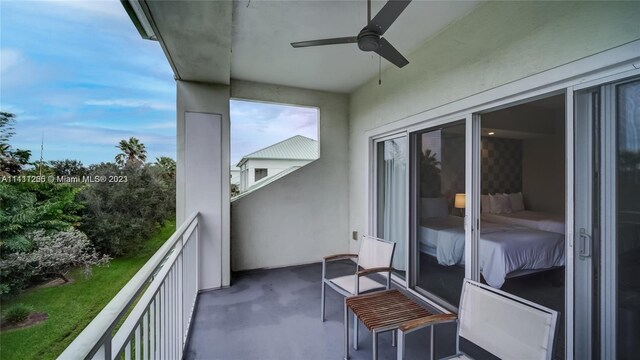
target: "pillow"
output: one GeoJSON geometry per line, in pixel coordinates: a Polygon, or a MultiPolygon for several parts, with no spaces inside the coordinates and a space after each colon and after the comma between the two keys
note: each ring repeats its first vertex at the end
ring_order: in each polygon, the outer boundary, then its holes
{"type": "Polygon", "coordinates": [[[488,195],[481,195],[481,212],[484,213],[491,213],[491,209],[490,196],[488,195]]]}
{"type": "Polygon", "coordinates": [[[449,215],[447,203],[446,199],[443,196],[438,198],[421,198],[421,218],[445,218],[449,215]]]}
{"type": "Polygon", "coordinates": [[[506,195],[508,196],[512,212],[515,212],[522,211],[526,208],[524,208],[523,197],[521,192],[517,193],[510,194],[506,195]]]}
{"type": "Polygon", "coordinates": [[[512,213],[509,201],[509,197],[502,194],[496,194],[494,195],[489,195],[490,199],[491,209],[491,213],[496,214],[501,214],[512,213]]]}

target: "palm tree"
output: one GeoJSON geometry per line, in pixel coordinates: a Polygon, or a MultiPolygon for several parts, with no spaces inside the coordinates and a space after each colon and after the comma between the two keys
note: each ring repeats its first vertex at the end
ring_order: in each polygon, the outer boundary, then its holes
{"type": "Polygon", "coordinates": [[[156,158],[156,163],[164,172],[168,177],[173,178],[175,177],[176,169],[176,161],[169,157],[161,156],[163,157],[156,158]]]}
{"type": "Polygon", "coordinates": [[[144,163],[146,159],[146,152],[145,145],[140,142],[137,138],[132,137],[127,141],[122,139],[117,147],[122,151],[122,152],[115,157],[115,161],[119,166],[140,165],[144,163]]]}
{"type": "Polygon", "coordinates": [[[420,154],[420,187],[422,197],[438,197],[442,196],[441,191],[441,163],[437,159],[436,154],[430,149],[428,149],[420,154]]]}

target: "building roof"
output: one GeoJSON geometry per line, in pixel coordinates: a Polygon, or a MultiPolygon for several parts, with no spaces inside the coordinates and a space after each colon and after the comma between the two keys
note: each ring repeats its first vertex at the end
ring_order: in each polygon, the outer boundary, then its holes
{"type": "Polygon", "coordinates": [[[299,160],[314,160],[318,158],[318,146],[317,141],[300,135],[297,135],[254,152],[244,156],[237,165],[239,167],[249,159],[276,159],[299,160]]]}

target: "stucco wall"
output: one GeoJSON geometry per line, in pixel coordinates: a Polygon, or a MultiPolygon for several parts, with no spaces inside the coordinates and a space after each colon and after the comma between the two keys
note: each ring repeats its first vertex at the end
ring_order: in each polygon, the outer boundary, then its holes
{"type": "Polygon", "coordinates": [[[564,215],[565,207],[565,163],[564,158],[565,148],[564,114],[561,110],[553,114],[556,128],[554,134],[543,138],[526,139],[523,143],[523,192],[526,206],[533,210],[544,211],[564,215]]]}
{"type": "Polygon", "coordinates": [[[233,270],[240,270],[283,266],[320,261],[321,257],[328,254],[346,251],[349,246],[348,219],[348,99],[346,95],[238,81],[231,83],[231,96],[235,98],[318,107],[320,118],[319,124],[320,158],[304,167],[257,190],[233,202],[231,210],[231,253],[233,270]]]}
{"type": "MultiPolygon", "coordinates": [[[[368,148],[366,131],[482,92],[633,41],[640,38],[640,2],[564,2],[489,2],[440,33],[407,57],[411,63],[402,69],[390,68],[382,73],[382,86],[377,85],[377,77],[362,86],[352,94],[350,104],[349,158],[350,230],[366,233],[367,222],[368,148]]],[[[351,250],[357,249],[357,243],[352,241],[351,250]]]]}

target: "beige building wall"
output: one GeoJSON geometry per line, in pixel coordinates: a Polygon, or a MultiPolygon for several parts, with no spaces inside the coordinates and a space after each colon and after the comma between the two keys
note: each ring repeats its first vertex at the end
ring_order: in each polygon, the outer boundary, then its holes
{"type": "MultiPolygon", "coordinates": [[[[378,85],[376,77],[357,89],[350,97],[349,148],[349,208],[349,230],[368,233],[368,190],[369,168],[368,159],[369,139],[367,132],[404,119],[490,90],[640,39],[640,2],[537,2],[522,2],[488,2],[426,42],[423,46],[407,56],[411,63],[402,69],[391,67],[382,73],[382,85],[378,85]]],[[[352,240],[350,250],[355,251],[359,243],[352,240]]]]}

